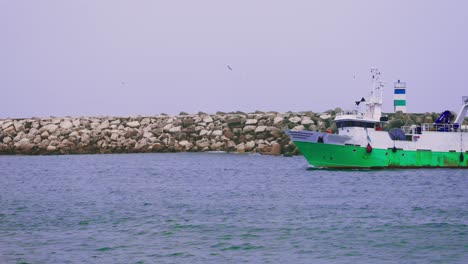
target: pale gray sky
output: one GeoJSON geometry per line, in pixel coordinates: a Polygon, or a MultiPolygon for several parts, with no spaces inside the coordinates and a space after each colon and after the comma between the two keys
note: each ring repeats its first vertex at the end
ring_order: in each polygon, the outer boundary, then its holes
{"type": "Polygon", "coordinates": [[[126,1],[110,0],[0,0],[0,117],[107,115],[151,115],[161,113],[177,114],[181,112],[252,111],[256,110],[293,111],[310,110],[318,112],[336,107],[351,108],[354,100],[367,95],[370,85],[370,67],[379,67],[382,72],[382,78],[387,82],[384,111],[393,111],[392,83],[399,78],[408,84],[408,110],[412,112],[441,111],[447,109],[458,111],[462,95],[468,95],[468,1],[389,0],[385,1],[365,0],[337,1],[212,0],[184,1],[130,0],[126,1]]]}

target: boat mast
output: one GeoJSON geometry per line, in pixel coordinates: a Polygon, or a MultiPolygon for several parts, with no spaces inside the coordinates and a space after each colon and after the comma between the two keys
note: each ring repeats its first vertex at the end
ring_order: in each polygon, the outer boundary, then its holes
{"type": "Polygon", "coordinates": [[[462,100],[463,105],[457,117],[454,122],[455,124],[459,124],[461,126],[463,123],[464,119],[466,116],[468,109],[468,96],[464,96],[463,95],[462,100]]]}
{"type": "Polygon", "coordinates": [[[383,99],[382,101],[383,93],[384,82],[380,81],[380,71],[377,69],[371,69],[372,79],[372,87],[370,96],[369,101],[367,104],[367,109],[366,118],[375,120],[379,121],[381,116],[382,116],[382,107],[383,99]]]}

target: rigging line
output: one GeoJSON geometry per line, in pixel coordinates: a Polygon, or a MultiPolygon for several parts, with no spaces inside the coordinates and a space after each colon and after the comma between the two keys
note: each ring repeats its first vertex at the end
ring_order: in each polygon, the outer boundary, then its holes
{"type": "Polygon", "coordinates": [[[463,152],[463,136],[462,129],[460,129],[460,152],[463,152]]]}
{"type": "Polygon", "coordinates": [[[368,143],[372,142],[369,136],[368,132],[367,127],[365,127],[366,135],[367,135],[367,139],[368,143]]]}

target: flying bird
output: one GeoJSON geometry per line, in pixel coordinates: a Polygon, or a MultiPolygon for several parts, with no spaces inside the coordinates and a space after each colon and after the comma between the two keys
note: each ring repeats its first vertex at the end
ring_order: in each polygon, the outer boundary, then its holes
{"type": "Polygon", "coordinates": [[[227,65],[227,68],[232,71],[232,67],[231,69],[230,65],[227,65]]]}

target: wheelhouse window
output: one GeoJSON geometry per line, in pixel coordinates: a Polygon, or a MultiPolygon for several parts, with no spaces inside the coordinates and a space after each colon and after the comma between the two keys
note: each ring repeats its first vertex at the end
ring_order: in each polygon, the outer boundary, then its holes
{"type": "Polygon", "coordinates": [[[372,128],[374,128],[375,124],[373,123],[357,121],[338,121],[337,123],[336,121],[337,127],[337,128],[352,127],[372,128]]]}

